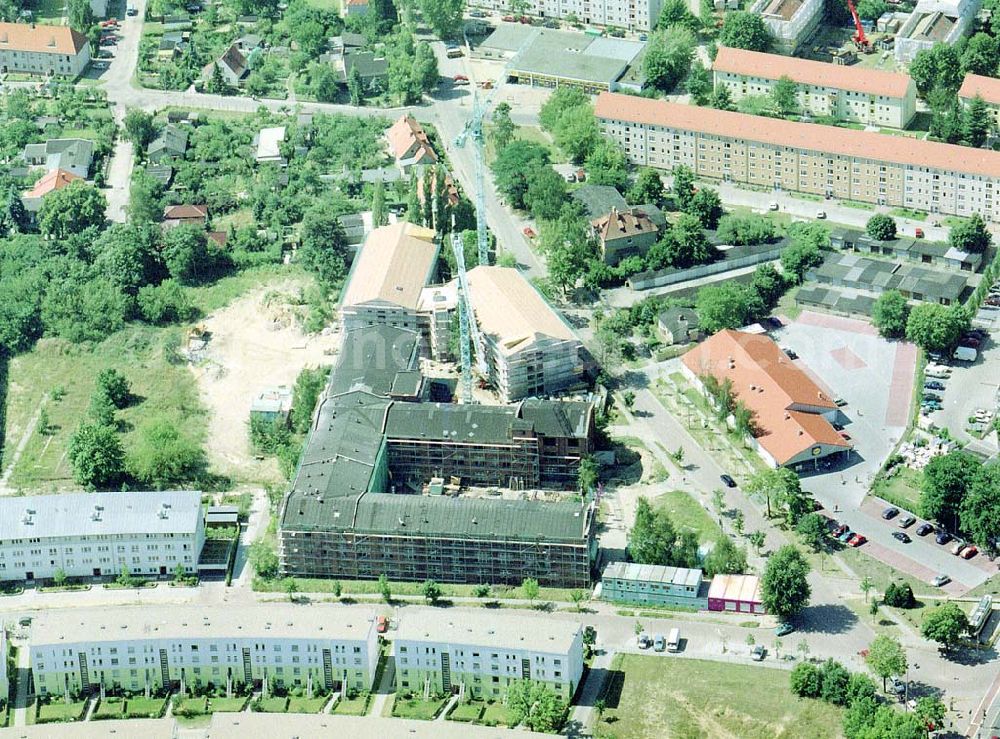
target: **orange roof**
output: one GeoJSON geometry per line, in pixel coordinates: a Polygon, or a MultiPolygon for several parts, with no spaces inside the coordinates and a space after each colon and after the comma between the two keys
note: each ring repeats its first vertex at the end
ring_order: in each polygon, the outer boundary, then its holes
{"type": "Polygon", "coordinates": [[[24,195],[28,198],[40,198],[56,190],[61,189],[74,181],[83,179],[77,175],[62,169],[57,169],[47,173],[37,181],[33,188],[24,195]]]}
{"type": "Polygon", "coordinates": [[[416,311],[421,293],[432,275],[439,254],[434,231],[403,221],[380,227],[371,231],[355,257],[342,299],[342,306],[358,305],[371,302],[384,302],[416,311]]]}
{"type": "Polygon", "coordinates": [[[981,97],[986,102],[992,104],[1000,104],[1000,79],[972,74],[967,74],[958,93],[958,97],[971,99],[977,95],[981,97]]]}
{"type": "Polygon", "coordinates": [[[179,205],[165,206],[163,217],[167,220],[206,220],[208,216],[208,210],[207,205],[199,204],[183,204],[179,205]]]}
{"type": "Polygon", "coordinates": [[[858,66],[847,66],[720,46],[712,70],[775,80],[785,76],[798,83],[884,96],[901,98],[906,96],[911,80],[906,74],[869,69],[858,66]]]}
{"type": "Polygon", "coordinates": [[[16,23],[0,23],[0,50],[12,50],[25,52],[46,53],[75,56],[88,44],[86,36],[66,26],[39,25],[16,23]]]}
{"type": "Polygon", "coordinates": [[[714,335],[683,355],[682,360],[686,367],[697,376],[711,374],[721,381],[729,378],[736,399],[743,402],[754,414],[754,422],[759,430],[757,441],[779,464],[783,464],[816,444],[844,447],[851,447],[820,413],[838,407],[810,377],[794,364],[768,336],[725,330],[714,335]]]}
{"type": "Polygon", "coordinates": [[[1000,152],[974,148],[810,123],[802,123],[607,92],[598,95],[595,112],[600,119],[655,125],[725,137],[862,159],[920,166],[1000,178],[1000,152]]]}
{"type": "Polygon", "coordinates": [[[608,214],[591,222],[603,242],[607,241],[657,231],[657,227],[647,215],[641,210],[633,208],[624,211],[620,211],[613,207],[608,214]]]}
{"type": "Polygon", "coordinates": [[[430,144],[428,137],[418,122],[411,115],[404,115],[389,128],[386,134],[393,154],[398,159],[404,157],[414,143],[418,143],[435,162],[437,157],[430,144]]]}

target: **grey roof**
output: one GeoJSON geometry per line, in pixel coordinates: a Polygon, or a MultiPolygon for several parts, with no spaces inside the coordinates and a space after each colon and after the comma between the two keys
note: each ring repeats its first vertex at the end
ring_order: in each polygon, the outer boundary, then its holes
{"type": "Polygon", "coordinates": [[[478,48],[502,52],[513,53],[519,49],[533,31],[532,27],[519,24],[511,24],[505,23],[499,25],[494,32],[484,39],[478,48]]]}
{"type": "Polygon", "coordinates": [[[356,390],[364,390],[375,395],[389,396],[400,374],[418,369],[422,338],[414,331],[387,326],[372,326],[348,332],[345,336],[336,368],[332,371],[328,386],[328,392],[334,395],[356,390]]]}
{"type": "Polygon", "coordinates": [[[368,80],[387,76],[388,66],[386,58],[378,56],[374,53],[369,51],[358,51],[345,54],[344,61],[345,76],[349,77],[353,69],[357,68],[362,79],[368,80]]]}
{"type": "Polygon", "coordinates": [[[670,306],[660,313],[658,317],[658,323],[673,334],[682,333],[699,329],[699,317],[693,308],[678,306],[670,306]]]}
{"type": "Polygon", "coordinates": [[[174,173],[173,167],[168,164],[152,164],[145,167],[145,172],[151,177],[161,183],[166,187],[169,185],[174,173]]]}
{"type": "Polygon", "coordinates": [[[65,138],[61,139],[51,139],[43,143],[25,145],[24,156],[25,160],[34,159],[45,159],[47,167],[67,169],[79,167],[89,167],[93,157],[94,145],[92,140],[77,138],[65,138]]]}
{"type": "Polygon", "coordinates": [[[164,491],[160,492],[121,492],[71,493],[25,497],[0,497],[0,540],[31,538],[68,537],[146,533],[194,533],[201,515],[201,494],[196,491],[164,491]]]}
{"type": "Polygon", "coordinates": [[[583,205],[587,215],[591,219],[598,218],[610,213],[612,209],[627,210],[628,205],[624,197],[613,186],[603,185],[584,185],[571,193],[572,197],[583,205]]]}
{"type": "Polygon", "coordinates": [[[881,292],[894,289],[921,295],[925,298],[957,300],[965,289],[967,282],[967,274],[934,270],[915,265],[866,258],[850,252],[830,255],[822,265],[809,272],[808,276],[819,281],[881,292]]]}
{"type": "Polygon", "coordinates": [[[508,406],[464,405],[444,403],[432,403],[410,404],[393,404],[389,411],[386,423],[387,437],[401,439],[447,439],[472,443],[507,443],[510,438],[509,433],[517,418],[516,408],[508,406]]]}
{"type": "Polygon", "coordinates": [[[468,611],[458,614],[429,618],[416,615],[400,618],[394,637],[394,642],[427,642],[490,648],[527,650],[544,653],[569,654],[582,627],[579,622],[564,619],[557,616],[531,620],[528,629],[524,617],[516,614],[468,611]]]}
{"type": "Polygon", "coordinates": [[[602,43],[602,39],[595,39],[581,33],[542,29],[527,48],[518,54],[511,62],[509,74],[532,73],[578,82],[609,85],[620,77],[629,63],[642,49],[642,43],[619,40],[614,44],[602,43]]]}
{"type": "Polygon", "coordinates": [[[151,142],[147,148],[147,155],[152,156],[160,153],[164,153],[173,156],[183,156],[187,149],[188,133],[183,127],[170,123],[168,123],[157,137],[151,142]]]}
{"type": "Polygon", "coordinates": [[[574,437],[582,438],[588,435],[592,407],[590,403],[579,401],[554,401],[534,399],[526,399],[520,403],[520,415],[523,420],[531,425],[538,434],[551,437],[574,437]]]}
{"type": "Polygon", "coordinates": [[[602,579],[614,578],[619,579],[697,588],[702,580],[702,570],[648,564],[628,563],[620,561],[609,563],[603,572],[602,579]]]}
{"type": "Polygon", "coordinates": [[[663,229],[666,224],[666,218],[661,209],[654,204],[641,204],[633,207],[633,210],[644,214],[659,229],[663,229]]]}

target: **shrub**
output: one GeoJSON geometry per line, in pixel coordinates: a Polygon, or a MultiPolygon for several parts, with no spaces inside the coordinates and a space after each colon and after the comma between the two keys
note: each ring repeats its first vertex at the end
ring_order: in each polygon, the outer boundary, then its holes
{"type": "Polygon", "coordinates": [[[815,698],[819,696],[822,686],[822,676],[820,670],[810,663],[803,662],[797,665],[793,670],[790,677],[790,687],[793,693],[801,697],[815,698]]]}

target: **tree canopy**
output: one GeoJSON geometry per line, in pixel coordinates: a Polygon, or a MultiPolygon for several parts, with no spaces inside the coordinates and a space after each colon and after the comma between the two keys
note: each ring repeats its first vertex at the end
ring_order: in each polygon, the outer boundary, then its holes
{"type": "Polygon", "coordinates": [[[106,197],[100,191],[81,180],[75,180],[67,185],[50,193],[44,198],[39,214],[39,228],[44,235],[60,239],[65,239],[72,234],[78,234],[88,229],[103,226],[107,207],[106,197]]]}
{"type": "Polygon", "coordinates": [[[810,569],[809,565],[799,550],[794,545],[785,545],[769,557],[761,581],[762,601],[767,611],[785,619],[792,618],[807,606],[811,593],[811,588],[807,579],[810,569]]]}
{"type": "Polygon", "coordinates": [[[886,290],[876,300],[873,308],[872,319],[873,325],[878,329],[881,336],[888,338],[900,338],[905,334],[909,312],[909,303],[898,290],[886,290]]]}
{"type": "Polygon", "coordinates": [[[950,352],[957,344],[968,327],[970,322],[969,314],[959,305],[949,307],[935,303],[920,303],[911,310],[907,320],[906,337],[927,351],[950,352]]]}
{"type": "Polygon", "coordinates": [[[893,240],[896,237],[897,229],[895,221],[891,216],[881,213],[877,213],[869,218],[866,225],[866,232],[871,238],[883,241],[893,240]]]}
{"type": "Polygon", "coordinates": [[[969,626],[969,621],[964,611],[956,604],[952,602],[947,602],[933,608],[925,615],[921,628],[921,635],[929,640],[938,642],[944,650],[949,650],[957,644],[961,638],[967,634],[969,626]]]}
{"type": "Polygon", "coordinates": [[[759,14],[746,11],[731,11],[726,13],[719,37],[719,44],[730,47],[763,52],[769,49],[773,41],[773,37],[759,14]]]}

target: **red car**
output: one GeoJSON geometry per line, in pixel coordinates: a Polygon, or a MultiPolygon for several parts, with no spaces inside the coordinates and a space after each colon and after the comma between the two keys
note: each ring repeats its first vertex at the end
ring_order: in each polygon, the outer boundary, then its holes
{"type": "Polygon", "coordinates": [[[377,633],[386,633],[388,626],[388,621],[387,617],[383,615],[379,615],[376,621],[377,633]]]}
{"type": "Polygon", "coordinates": [[[516,21],[515,17],[511,15],[506,15],[508,16],[503,16],[502,19],[505,22],[514,22],[516,21]]]}
{"type": "Polygon", "coordinates": [[[915,237],[918,238],[924,238],[925,234],[922,228],[916,228],[915,231],[915,237]]]}
{"type": "Polygon", "coordinates": [[[962,551],[961,551],[960,555],[962,558],[967,560],[973,558],[978,552],[977,546],[968,546],[962,551]]]}
{"type": "Polygon", "coordinates": [[[865,536],[858,534],[854,534],[847,542],[849,546],[854,547],[858,547],[866,543],[867,540],[865,536]]]}
{"type": "Polygon", "coordinates": [[[530,227],[525,227],[523,230],[523,234],[530,239],[535,238],[536,232],[530,227]]]}
{"type": "Polygon", "coordinates": [[[469,85],[469,79],[466,75],[460,74],[454,76],[453,80],[454,84],[459,85],[469,85]]]}

